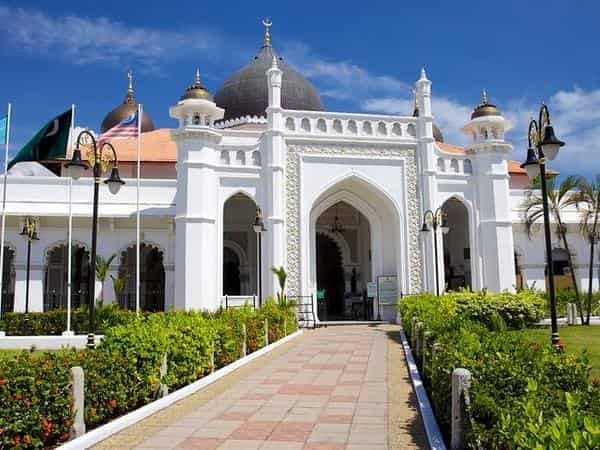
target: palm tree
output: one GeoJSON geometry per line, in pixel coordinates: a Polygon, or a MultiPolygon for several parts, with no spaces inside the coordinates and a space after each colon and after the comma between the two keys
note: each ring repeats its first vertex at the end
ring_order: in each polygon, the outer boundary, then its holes
{"type": "Polygon", "coordinates": [[[578,179],[579,191],[580,189],[578,207],[583,204],[584,208],[580,210],[581,214],[580,229],[581,233],[588,241],[590,245],[590,255],[588,279],[588,286],[586,310],[586,319],[585,324],[589,326],[592,306],[592,299],[593,295],[592,291],[593,275],[594,251],[595,247],[599,240],[600,228],[600,175],[596,175],[595,179],[590,182],[582,177],[578,179]]]}
{"type": "Polygon", "coordinates": [[[106,280],[110,266],[117,255],[113,254],[106,259],[99,255],[97,255],[96,260],[96,277],[101,283],[100,302],[104,302],[104,284],[106,280]]]}
{"type": "Polygon", "coordinates": [[[277,276],[281,292],[277,293],[278,303],[285,304],[286,298],[284,290],[285,290],[285,286],[287,277],[287,274],[283,266],[278,268],[272,266],[271,271],[277,276]]]}
{"type": "MultiPolygon", "coordinates": [[[[563,222],[561,215],[562,211],[577,204],[579,196],[578,185],[578,177],[570,176],[565,179],[556,187],[556,177],[553,176],[546,179],[549,207],[549,211],[556,224],[556,232],[564,247],[567,254],[567,262],[569,267],[577,304],[579,310],[582,323],[584,322],[583,311],[581,307],[581,300],[571,253],[567,238],[567,229],[563,222]]],[[[522,205],[525,215],[525,223],[529,237],[531,237],[533,225],[539,220],[543,218],[543,201],[538,189],[541,181],[537,180],[532,187],[522,205]]]]}

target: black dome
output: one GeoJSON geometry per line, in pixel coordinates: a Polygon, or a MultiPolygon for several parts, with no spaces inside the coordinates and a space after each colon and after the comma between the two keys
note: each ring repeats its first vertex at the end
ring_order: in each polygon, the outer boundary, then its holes
{"type": "MultiPolygon", "coordinates": [[[[265,111],[268,105],[268,89],[266,71],[271,67],[273,56],[277,56],[273,48],[268,44],[263,46],[257,56],[244,67],[226,79],[215,95],[215,103],[220,107],[225,109],[224,120],[232,119],[247,116],[266,116],[265,111]]],[[[283,109],[318,111],[324,111],[320,96],[312,84],[278,57],[278,64],[283,73],[282,82],[282,105],[283,109]]]]}

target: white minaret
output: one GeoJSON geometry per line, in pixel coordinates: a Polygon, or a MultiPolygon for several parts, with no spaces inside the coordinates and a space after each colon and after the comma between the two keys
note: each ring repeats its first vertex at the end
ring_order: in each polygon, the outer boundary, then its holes
{"type": "Polygon", "coordinates": [[[284,168],[286,164],[286,154],[283,136],[283,125],[281,101],[283,71],[278,66],[277,57],[273,56],[272,65],[266,72],[268,87],[268,98],[267,117],[268,127],[265,133],[266,147],[265,157],[263,161],[263,172],[266,182],[264,213],[266,220],[266,227],[268,231],[263,235],[265,239],[264,252],[263,278],[264,286],[263,295],[274,295],[279,289],[277,278],[271,271],[272,267],[286,266],[285,191],[285,179],[284,168]]]}
{"type": "Polygon", "coordinates": [[[481,104],[476,107],[471,116],[471,120],[461,130],[471,137],[472,142],[467,148],[467,152],[472,155],[473,171],[476,181],[479,221],[479,256],[482,263],[482,287],[497,292],[505,290],[513,290],[516,284],[514,256],[513,234],[511,214],[508,163],[508,153],[512,150],[512,146],[504,140],[505,132],[510,129],[510,124],[506,121],[497,107],[488,101],[487,94],[484,89],[481,104]]]}
{"type": "Polygon", "coordinates": [[[224,110],[216,105],[210,92],[201,85],[199,72],[197,71],[194,83],[188,87],[177,104],[170,108],[170,116],[179,120],[179,128],[172,134],[177,146],[177,181],[175,231],[175,297],[174,306],[178,309],[216,309],[219,304],[218,288],[220,271],[215,261],[215,255],[219,255],[218,222],[218,179],[214,170],[219,160],[219,153],[217,147],[223,135],[213,126],[215,121],[223,118],[224,110]]]}

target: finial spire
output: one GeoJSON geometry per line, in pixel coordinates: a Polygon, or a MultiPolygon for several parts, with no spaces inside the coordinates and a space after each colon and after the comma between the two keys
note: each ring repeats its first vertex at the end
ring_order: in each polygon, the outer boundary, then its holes
{"type": "Polygon", "coordinates": [[[423,80],[427,80],[427,76],[426,74],[425,67],[422,67],[421,70],[420,75],[420,79],[423,80]]]}
{"type": "Polygon", "coordinates": [[[273,55],[271,68],[276,69],[278,69],[278,65],[277,56],[275,55],[273,55]]]}
{"type": "Polygon", "coordinates": [[[133,72],[130,68],[127,73],[128,83],[127,93],[126,96],[125,103],[132,103],[134,102],[134,98],[133,77],[133,72]]]}
{"type": "Polygon", "coordinates": [[[269,18],[265,18],[262,22],[263,26],[264,24],[265,30],[263,40],[263,47],[271,47],[271,42],[270,27],[272,26],[272,22],[269,18]]]}
{"type": "Polygon", "coordinates": [[[488,105],[488,99],[487,90],[484,88],[482,91],[482,104],[486,105],[487,103],[488,105]]]}
{"type": "Polygon", "coordinates": [[[197,67],[195,75],[195,79],[194,83],[196,86],[200,86],[201,85],[200,72],[198,68],[197,67]]]}

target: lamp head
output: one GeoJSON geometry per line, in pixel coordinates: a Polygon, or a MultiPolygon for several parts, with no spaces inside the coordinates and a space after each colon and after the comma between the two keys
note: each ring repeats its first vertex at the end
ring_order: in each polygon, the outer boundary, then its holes
{"type": "Polygon", "coordinates": [[[88,169],[88,164],[82,160],[81,155],[81,150],[77,147],[73,152],[72,158],[70,162],[64,165],[69,171],[71,177],[76,180],[80,178],[83,175],[84,171],[88,169]]]}
{"type": "Polygon", "coordinates": [[[255,220],[253,226],[253,228],[256,233],[260,233],[267,230],[265,229],[264,222],[261,208],[257,208],[256,211],[255,220]]]}
{"type": "Polygon", "coordinates": [[[527,158],[525,162],[520,165],[520,167],[526,170],[529,180],[532,182],[539,176],[540,172],[539,160],[538,160],[535,149],[530,146],[527,151],[527,158]]]}
{"type": "Polygon", "coordinates": [[[554,160],[557,155],[560,148],[566,144],[555,136],[554,130],[552,125],[547,125],[544,129],[544,134],[543,139],[541,143],[543,153],[548,160],[554,160]]]}
{"type": "Polygon", "coordinates": [[[118,193],[122,185],[126,184],[120,177],[118,167],[113,167],[111,171],[110,177],[103,182],[108,185],[110,192],[114,195],[118,193]]]}

